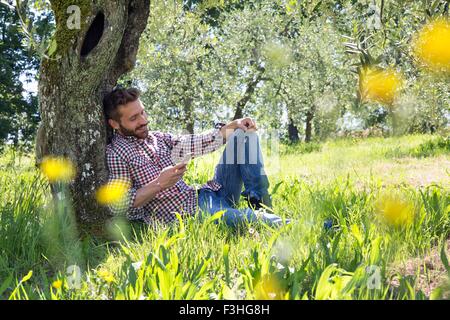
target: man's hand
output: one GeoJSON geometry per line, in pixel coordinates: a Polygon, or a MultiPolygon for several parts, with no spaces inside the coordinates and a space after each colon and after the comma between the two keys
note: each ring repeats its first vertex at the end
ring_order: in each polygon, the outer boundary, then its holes
{"type": "Polygon", "coordinates": [[[180,163],[176,165],[164,168],[160,173],[159,178],[158,176],[157,181],[163,190],[171,187],[177,183],[182,177],[186,171],[187,170],[186,165],[186,163],[180,163]]]}
{"type": "Polygon", "coordinates": [[[252,118],[246,117],[248,118],[245,118],[237,119],[231,122],[230,125],[235,126],[234,129],[240,128],[244,130],[244,131],[251,130],[257,130],[256,123],[252,118]]]}
{"type": "Polygon", "coordinates": [[[234,131],[235,130],[239,128],[243,130],[244,132],[248,130],[252,131],[256,131],[257,130],[256,123],[252,118],[246,117],[248,118],[243,118],[234,120],[229,123],[221,128],[221,132],[222,136],[228,139],[229,135],[231,135],[234,131]]]}
{"type": "Polygon", "coordinates": [[[167,167],[162,170],[157,178],[153,180],[149,183],[143,187],[137,190],[135,199],[133,205],[135,208],[143,206],[155,197],[157,193],[164,189],[169,188],[176,184],[182,177],[186,171],[186,163],[181,163],[174,166],[167,167]]]}

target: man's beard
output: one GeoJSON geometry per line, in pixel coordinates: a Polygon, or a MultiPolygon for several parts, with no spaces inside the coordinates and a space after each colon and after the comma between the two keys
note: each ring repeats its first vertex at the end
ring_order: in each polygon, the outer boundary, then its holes
{"type": "Polygon", "coordinates": [[[147,125],[142,126],[134,130],[131,130],[127,129],[120,124],[119,123],[120,128],[120,132],[125,136],[133,136],[137,138],[142,139],[146,138],[148,135],[148,130],[142,130],[142,129],[147,127],[147,125]]]}

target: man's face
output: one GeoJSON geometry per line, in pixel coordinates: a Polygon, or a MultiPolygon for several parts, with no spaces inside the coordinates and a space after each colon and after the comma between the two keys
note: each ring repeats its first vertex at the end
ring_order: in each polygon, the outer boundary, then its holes
{"type": "Polygon", "coordinates": [[[141,139],[148,137],[148,126],[147,115],[142,104],[139,99],[135,101],[127,103],[126,105],[120,106],[118,110],[120,115],[119,121],[111,119],[107,120],[111,126],[122,134],[126,136],[134,136],[141,139]]]}

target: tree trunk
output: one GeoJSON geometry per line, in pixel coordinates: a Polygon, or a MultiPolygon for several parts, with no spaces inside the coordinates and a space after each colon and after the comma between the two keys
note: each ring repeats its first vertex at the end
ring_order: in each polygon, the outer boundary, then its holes
{"type": "Polygon", "coordinates": [[[289,118],[288,129],[288,134],[289,140],[291,143],[295,143],[299,141],[299,133],[298,129],[294,123],[292,118],[289,118]]]}
{"type": "Polygon", "coordinates": [[[233,120],[239,119],[243,118],[243,107],[242,107],[238,104],[236,107],[235,113],[233,117],[233,120]]]}
{"type": "Polygon", "coordinates": [[[312,122],[314,115],[314,114],[310,109],[306,114],[306,118],[305,137],[305,142],[307,143],[311,142],[312,136],[312,122]]]}
{"type": "Polygon", "coordinates": [[[243,110],[245,106],[250,100],[254,94],[258,84],[262,81],[267,79],[262,78],[265,72],[265,68],[262,66],[257,67],[258,71],[258,72],[254,78],[250,79],[248,83],[244,94],[242,98],[238,101],[236,105],[235,114],[233,118],[233,120],[239,119],[243,117],[243,110]]]}
{"type": "Polygon", "coordinates": [[[185,130],[190,134],[194,134],[194,128],[193,109],[192,105],[193,101],[194,100],[190,97],[186,97],[183,99],[185,118],[184,122],[185,126],[185,130]]]}
{"type": "Polygon", "coordinates": [[[191,81],[191,75],[189,71],[190,70],[186,70],[186,82],[184,87],[183,88],[183,95],[182,99],[184,115],[185,115],[184,124],[185,130],[190,134],[194,134],[194,115],[193,104],[194,100],[192,96],[194,95],[191,91],[192,86],[191,81]]]}
{"type": "Polygon", "coordinates": [[[70,185],[71,197],[80,227],[86,231],[91,232],[103,229],[104,222],[110,217],[110,212],[104,207],[99,206],[95,199],[95,192],[99,186],[106,182],[108,176],[105,155],[108,133],[102,105],[103,95],[112,89],[121,75],[131,70],[135,63],[140,36],[146,26],[149,13],[150,0],[90,0],[69,1],[51,0],[51,5],[56,19],[56,31],[54,37],[57,47],[56,51],[49,52],[50,58],[44,59],[41,64],[39,84],[39,95],[41,122],[36,143],[36,159],[38,165],[45,155],[56,155],[66,157],[73,161],[77,169],[77,176],[70,185]],[[71,4],[79,6],[81,14],[79,29],[69,29],[70,9],[71,4]]]}

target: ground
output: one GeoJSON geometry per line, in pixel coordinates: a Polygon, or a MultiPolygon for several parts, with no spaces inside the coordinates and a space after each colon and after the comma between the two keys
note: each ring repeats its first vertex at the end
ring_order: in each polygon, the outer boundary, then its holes
{"type": "MultiPolygon", "coordinates": [[[[422,290],[428,298],[437,287],[444,285],[448,282],[448,274],[441,260],[439,247],[434,247],[430,252],[425,255],[414,258],[411,258],[392,266],[390,272],[393,274],[399,274],[408,277],[418,277],[416,290],[422,290]]],[[[446,247],[446,255],[450,257],[450,240],[447,240],[446,247]]],[[[391,284],[395,287],[399,286],[398,278],[394,276],[391,284]]],[[[450,295],[446,298],[450,299],[450,295]]]]}

